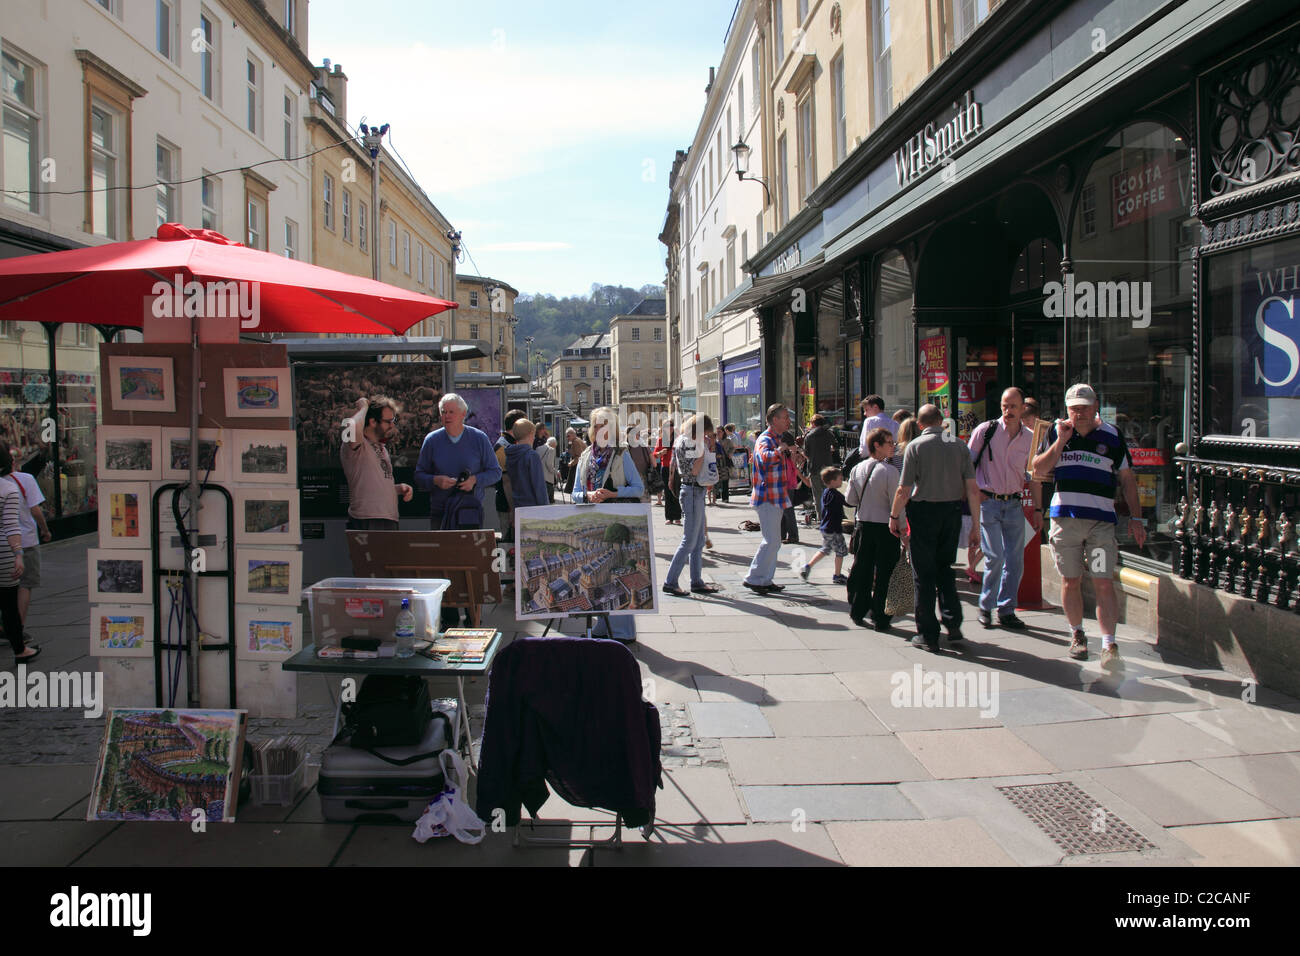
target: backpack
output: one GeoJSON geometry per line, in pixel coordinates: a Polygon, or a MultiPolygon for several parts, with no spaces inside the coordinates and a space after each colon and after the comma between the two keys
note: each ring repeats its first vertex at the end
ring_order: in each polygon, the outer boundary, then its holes
{"type": "MultiPolygon", "coordinates": [[[[351,747],[369,750],[378,747],[410,746],[418,743],[424,738],[427,727],[434,717],[428,687],[423,678],[412,675],[371,674],[365,677],[358,692],[356,701],[343,704],[344,727],[336,740],[348,735],[351,747]]],[[[414,762],[428,755],[422,755],[405,762],[414,762]]]]}
{"type": "Polygon", "coordinates": [[[841,470],[843,474],[847,475],[851,473],[855,466],[863,460],[861,453],[860,447],[854,447],[846,457],[841,470]]]}
{"type": "Polygon", "coordinates": [[[997,418],[983,423],[983,425],[990,426],[985,428],[983,441],[974,462],[973,467],[978,469],[985,452],[989,451],[990,463],[993,459],[990,448],[991,440],[996,429],[997,418]]]}
{"type": "Polygon", "coordinates": [[[448,499],[443,514],[441,530],[476,530],[482,527],[484,519],[483,506],[473,492],[461,491],[454,491],[448,499]]]}

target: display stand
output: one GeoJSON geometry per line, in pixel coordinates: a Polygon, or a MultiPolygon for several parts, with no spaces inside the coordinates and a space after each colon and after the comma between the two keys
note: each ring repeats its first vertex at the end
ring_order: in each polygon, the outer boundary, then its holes
{"type": "Polygon", "coordinates": [[[443,594],[442,603],[444,607],[468,608],[473,626],[480,627],[482,603],[500,603],[502,598],[500,573],[494,568],[496,533],[485,530],[463,531],[348,531],[347,535],[354,576],[369,578],[445,578],[452,584],[443,594]]]}
{"type": "MultiPolygon", "coordinates": [[[[589,639],[596,637],[594,633],[593,622],[597,620],[603,620],[606,632],[605,639],[620,640],[611,636],[613,632],[609,612],[592,612],[584,615],[585,621],[584,636],[589,639]]],[[[550,631],[557,621],[563,620],[563,617],[553,617],[548,619],[546,626],[540,636],[545,637],[550,631]]],[[[619,643],[628,643],[623,641],[619,643]]]]}
{"type": "MultiPolygon", "coordinates": [[[[151,511],[153,534],[151,543],[152,570],[157,598],[154,603],[154,650],[155,707],[169,706],[164,701],[163,676],[164,633],[161,627],[162,591],[157,587],[164,577],[181,577],[183,584],[190,585],[191,595],[197,598],[199,581],[205,577],[226,578],[228,639],[226,643],[203,645],[197,632],[190,644],[184,643],[183,633],[181,643],[167,648],[184,655],[188,663],[187,705],[192,708],[200,707],[197,651],[228,651],[229,709],[237,708],[237,692],[235,624],[235,607],[234,512],[232,496],[226,488],[215,484],[203,485],[203,492],[219,492],[226,500],[226,529],[227,571],[192,570],[191,553],[182,545],[184,556],[182,569],[178,571],[160,568],[159,537],[161,533],[159,504],[162,497],[189,487],[186,483],[173,482],[162,485],[151,497],[151,511]]],[[[198,502],[192,502],[190,520],[198,534],[198,502]]],[[[190,541],[190,548],[199,547],[196,541],[190,541]]],[[[182,529],[178,521],[178,532],[182,529]]]]}

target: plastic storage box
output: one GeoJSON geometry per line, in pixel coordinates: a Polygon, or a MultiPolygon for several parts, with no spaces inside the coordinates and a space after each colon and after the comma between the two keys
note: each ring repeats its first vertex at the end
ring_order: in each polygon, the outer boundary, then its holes
{"type": "Polygon", "coordinates": [[[303,788],[306,763],[306,754],[295,770],[289,774],[258,775],[250,774],[249,778],[251,786],[251,802],[257,806],[290,806],[303,788]]]}
{"type": "Polygon", "coordinates": [[[360,636],[392,641],[402,598],[409,597],[416,620],[416,640],[433,640],[439,627],[442,596],[451,583],[448,579],[392,578],[340,578],[323,579],[304,590],[309,604],[313,639],[316,646],[338,646],[345,637],[360,636]]]}

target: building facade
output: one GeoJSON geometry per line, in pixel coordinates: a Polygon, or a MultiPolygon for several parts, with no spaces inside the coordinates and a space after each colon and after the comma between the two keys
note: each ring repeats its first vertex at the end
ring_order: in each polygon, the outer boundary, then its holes
{"type": "MultiPolygon", "coordinates": [[[[57,4],[17,0],[6,4],[0,24],[0,110],[5,142],[0,168],[0,256],[11,257],[153,236],[159,223],[170,221],[216,230],[253,246],[310,261],[313,256],[311,163],[304,124],[314,70],[307,56],[307,0],[288,0],[267,4],[245,0],[74,0],[57,4]]],[[[90,308],[83,325],[12,321],[0,329],[0,433],[27,458],[49,463],[37,476],[47,500],[46,511],[59,533],[92,529],[98,499],[94,468],[99,343],[119,330],[97,328],[90,308]]]]}
{"type": "Polygon", "coordinates": [[[594,408],[609,404],[613,401],[611,360],[611,337],[609,333],[597,333],[578,338],[563,350],[563,354],[550,363],[547,370],[546,387],[553,401],[568,408],[576,417],[583,418],[594,408]]]}
{"type": "Polygon", "coordinates": [[[669,351],[664,298],[648,297],[640,302],[627,314],[613,316],[610,320],[612,403],[620,408],[626,422],[628,413],[644,413],[651,422],[669,412],[667,385],[669,351]]]}
{"type": "MultiPolygon", "coordinates": [[[[457,372],[491,372],[511,374],[515,373],[515,331],[517,323],[514,306],[519,291],[501,280],[459,273],[455,278],[455,297],[460,306],[456,311],[456,332],[458,341],[479,342],[489,357],[456,362],[457,372]]],[[[450,317],[441,317],[445,324],[450,322],[450,317]]]]}
{"type": "Polygon", "coordinates": [[[799,425],[818,410],[853,434],[858,396],[878,391],[892,408],[938,403],[960,435],[996,413],[1000,390],[1013,384],[1038,398],[1045,418],[1060,416],[1067,386],[1086,380],[1099,391],[1102,417],[1122,431],[1132,454],[1148,541],[1139,549],[1121,522],[1123,613],[1168,644],[1293,689],[1294,613],[1300,606],[1300,417],[1300,333],[1293,322],[1300,241],[1300,160],[1289,145],[1300,139],[1300,19],[1286,3],[1186,1],[1153,11],[1116,0],[979,3],[877,3],[812,5],[796,29],[789,16],[804,3],[772,3],[759,27],[772,72],[764,137],[774,147],[772,237],[744,266],[749,275],[730,308],[756,308],[761,318],[763,396],[796,407],[799,425]]]}

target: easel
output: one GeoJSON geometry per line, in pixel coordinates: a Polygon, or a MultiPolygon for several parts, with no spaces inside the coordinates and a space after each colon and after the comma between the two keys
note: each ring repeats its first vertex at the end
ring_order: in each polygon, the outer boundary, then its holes
{"type": "MultiPolygon", "coordinates": [[[[618,639],[612,637],[613,632],[609,612],[593,612],[584,615],[585,621],[584,636],[589,639],[595,637],[593,622],[598,619],[604,622],[607,639],[618,639]]],[[[557,621],[564,620],[562,616],[549,617],[545,628],[540,636],[545,637],[555,625],[557,621]]]]}
{"type": "Polygon", "coordinates": [[[355,577],[445,578],[452,582],[442,599],[443,607],[467,607],[474,627],[480,627],[482,603],[500,603],[502,599],[500,574],[494,567],[496,540],[495,533],[489,530],[412,532],[392,531],[347,531],[348,544],[355,577]]]}

